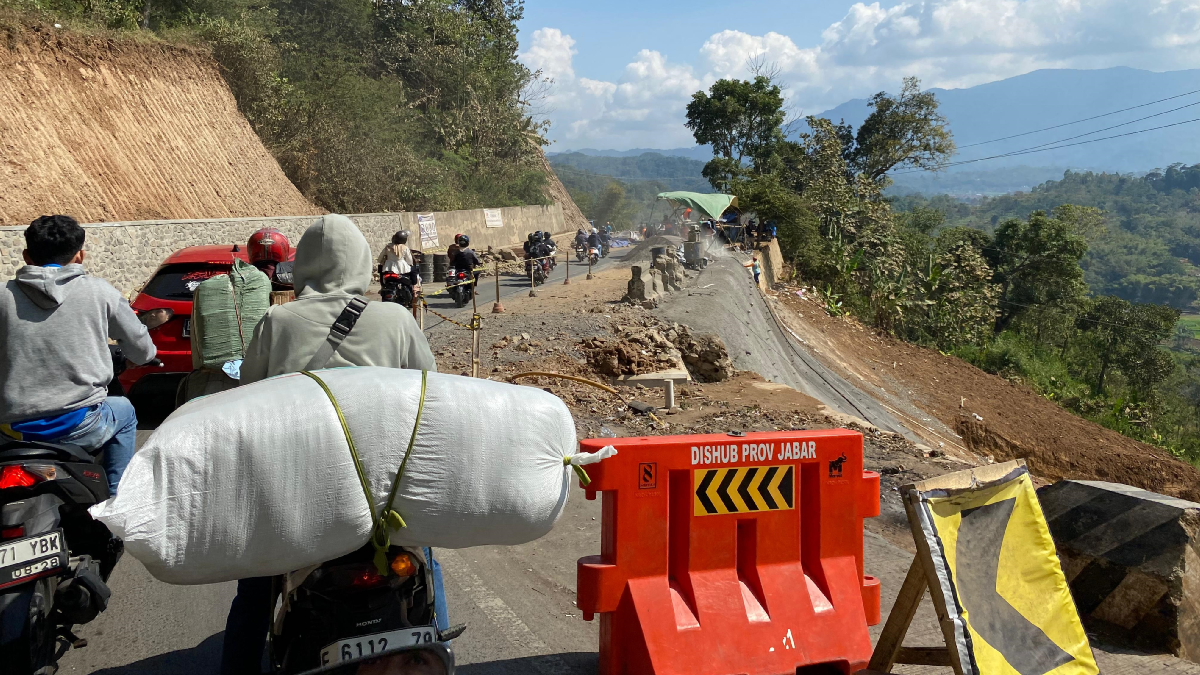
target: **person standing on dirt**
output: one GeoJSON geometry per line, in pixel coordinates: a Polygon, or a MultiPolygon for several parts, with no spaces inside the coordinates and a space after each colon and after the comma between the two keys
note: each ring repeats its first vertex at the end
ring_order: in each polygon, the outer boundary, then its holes
{"type": "Polygon", "coordinates": [[[760,285],[761,267],[757,254],[754,254],[750,262],[744,264],[744,267],[749,267],[752,271],[755,285],[760,285]]]}

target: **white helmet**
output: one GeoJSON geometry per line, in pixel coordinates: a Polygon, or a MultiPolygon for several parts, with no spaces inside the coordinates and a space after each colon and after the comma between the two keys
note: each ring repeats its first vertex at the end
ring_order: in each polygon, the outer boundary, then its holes
{"type": "Polygon", "coordinates": [[[593,227],[591,230],[591,233],[594,234],[598,234],[598,232],[597,228],[593,227]]]}

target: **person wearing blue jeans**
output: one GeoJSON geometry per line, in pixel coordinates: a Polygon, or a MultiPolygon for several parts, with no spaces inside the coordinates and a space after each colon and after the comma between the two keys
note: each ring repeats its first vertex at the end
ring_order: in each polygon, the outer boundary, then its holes
{"type": "Polygon", "coordinates": [[[108,386],[114,375],[108,339],[116,340],[129,360],[140,365],[152,361],[157,351],[146,329],[119,291],[103,280],[87,275],[83,267],[85,232],[72,217],[57,215],[39,217],[25,231],[26,248],[23,253],[25,264],[0,292],[0,443],[7,439],[71,443],[101,457],[113,495],[135,450],[137,419],[131,403],[123,397],[108,397],[108,386]]]}

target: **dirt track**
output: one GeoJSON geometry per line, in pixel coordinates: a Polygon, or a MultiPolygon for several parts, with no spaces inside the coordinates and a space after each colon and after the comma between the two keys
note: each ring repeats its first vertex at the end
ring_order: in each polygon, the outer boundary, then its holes
{"type": "Polygon", "coordinates": [[[27,31],[13,43],[0,47],[0,226],[23,224],[44,213],[69,213],[86,222],[158,219],[320,214],[289,181],[237,109],[236,104],[213,59],[203,51],[155,44],[65,35],[52,32],[27,31]]]}

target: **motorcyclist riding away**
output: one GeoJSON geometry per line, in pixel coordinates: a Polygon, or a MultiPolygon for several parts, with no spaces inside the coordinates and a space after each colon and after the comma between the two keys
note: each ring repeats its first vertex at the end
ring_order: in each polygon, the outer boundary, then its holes
{"type": "MultiPolygon", "coordinates": [[[[272,307],[255,329],[240,373],[243,386],[272,376],[308,369],[316,354],[329,350],[334,322],[345,325],[344,316],[353,326],[327,357],[324,367],[373,366],[436,371],[436,362],[424,335],[407,309],[393,303],[367,302],[362,297],[370,284],[373,258],[370,247],[357,227],[346,216],[331,214],[322,217],[306,230],[296,249],[295,268],[296,301],[272,307]]],[[[271,578],[241,579],[227,622],[221,668],[222,675],[258,673],[273,608],[271,578]]],[[[439,627],[444,630],[447,614],[439,567],[428,554],[434,572],[436,605],[439,627]]]]}
{"type": "Polygon", "coordinates": [[[464,234],[458,234],[455,241],[458,249],[455,256],[451,260],[451,267],[458,271],[462,271],[474,274],[474,270],[483,264],[474,251],[469,247],[470,241],[468,236],[464,234]]]}
{"type": "Polygon", "coordinates": [[[594,248],[598,250],[601,248],[601,237],[597,229],[593,227],[589,236],[588,235],[587,243],[589,248],[594,248]]]}
{"type": "Polygon", "coordinates": [[[410,250],[406,244],[410,234],[406,229],[396,232],[377,258],[378,270],[381,279],[385,273],[392,273],[403,276],[408,276],[415,286],[416,283],[414,261],[410,250]]]}
{"type": "Polygon", "coordinates": [[[24,265],[0,292],[0,439],[49,441],[77,445],[94,454],[101,453],[111,493],[115,495],[120,478],[135,451],[137,420],[133,406],[125,397],[108,397],[108,386],[113,377],[113,360],[106,340],[115,338],[129,360],[140,365],[153,361],[157,350],[146,329],[119,291],[103,280],[87,275],[83,267],[85,230],[70,216],[58,215],[38,217],[25,231],[24,265]]]}
{"type": "Polygon", "coordinates": [[[293,262],[289,261],[292,252],[290,243],[286,236],[275,228],[263,228],[252,234],[247,244],[248,261],[271,279],[273,291],[293,291],[293,262]]]}
{"type": "Polygon", "coordinates": [[[581,247],[586,246],[588,238],[583,228],[579,228],[575,236],[575,247],[581,247]]]}

